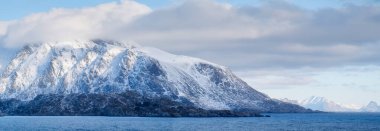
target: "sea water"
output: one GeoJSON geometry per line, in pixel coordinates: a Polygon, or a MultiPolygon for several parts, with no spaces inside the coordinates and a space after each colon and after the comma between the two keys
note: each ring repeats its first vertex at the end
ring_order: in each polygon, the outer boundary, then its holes
{"type": "Polygon", "coordinates": [[[171,118],[149,117],[112,117],[78,116],[10,116],[0,117],[0,130],[81,130],[133,130],[177,130],[192,131],[196,130],[205,131],[220,131],[229,130],[233,131],[238,130],[298,130],[306,131],[309,130],[324,130],[328,131],[345,130],[366,130],[380,131],[380,113],[312,113],[296,114],[268,114],[272,117],[224,117],[202,118],[171,118]]]}

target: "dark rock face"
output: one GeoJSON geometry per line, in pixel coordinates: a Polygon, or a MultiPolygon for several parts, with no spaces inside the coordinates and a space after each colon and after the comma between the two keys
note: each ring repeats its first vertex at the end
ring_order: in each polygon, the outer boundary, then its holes
{"type": "MultiPolygon", "coordinates": [[[[171,86],[169,82],[167,81],[165,72],[163,70],[158,61],[155,60],[148,57],[149,58],[143,57],[137,57],[138,61],[128,76],[128,84],[131,90],[138,90],[144,95],[163,95],[165,91],[165,87],[166,88],[171,86]],[[151,93],[154,92],[154,94],[151,93]]],[[[171,94],[169,94],[173,96],[175,95],[171,94]]]]}
{"type": "Polygon", "coordinates": [[[30,101],[22,101],[14,99],[0,101],[0,110],[2,110],[4,114],[8,115],[37,116],[79,116],[131,116],[154,117],[221,117],[219,116],[228,117],[236,117],[261,116],[257,111],[247,110],[234,111],[228,110],[206,110],[195,106],[190,102],[185,99],[180,99],[177,101],[173,101],[172,98],[164,97],[146,97],[135,92],[130,91],[120,94],[71,94],[66,96],[53,94],[49,95],[40,95],[30,101]]]}

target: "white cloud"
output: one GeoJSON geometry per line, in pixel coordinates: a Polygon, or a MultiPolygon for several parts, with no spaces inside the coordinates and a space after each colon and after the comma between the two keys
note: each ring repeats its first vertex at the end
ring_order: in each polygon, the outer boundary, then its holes
{"type": "Polygon", "coordinates": [[[2,36],[6,34],[6,29],[7,31],[8,26],[10,23],[11,22],[1,21],[0,22],[0,39],[1,37],[2,36]]]}
{"type": "Polygon", "coordinates": [[[250,85],[255,88],[263,90],[272,89],[286,89],[300,87],[305,86],[309,86],[313,84],[318,83],[318,81],[313,78],[315,75],[316,70],[314,69],[302,68],[304,69],[290,70],[283,69],[279,70],[268,70],[250,71],[246,71],[236,72],[236,74],[250,85]]]}
{"type": "Polygon", "coordinates": [[[108,36],[112,36],[113,30],[130,22],[137,18],[137,17],[151,12],[150,8],[146,6],[133,1],[125,0],[124,1],[102,4],[94,7],[79,9],[63,9],[57,8],[45,13],[39,13],[28,16],[20,20],[15,22],[8,26],[8,29],[4,38],[4,43],[8,46],[18,46],[30,42],[53,41],[81,39],[86,39],[105,38],[108,36]]]}
{"type": "MultiPolygon", "coordinates": [[[[340,7],[315,10],[304,9],[286,1],[267,1],[258,5],[242,7],[237,7],[224,3],[220,3],[209,0],[188,0],[181,4],[153,11],[146,6],[132,1],[115,2],[82,9],[57,9],[44,13],[35,14],[16,21],[6,27],[7,31],[3,41],[7,46],[20,46],[26,43],[44,41],[54,41],[74,39],[97,39],[133,40],[143,45],[154,46],[174,53],[203,58],[230,67],[235,70],[240,70],[258,68],[268,68],[281,67],[285,68],[314,67],[330,67],[346,65],[366,65],[370,64],[379,65],[380,51],[380,38],[376,35],[380,33],[380,6],[364,4],[357,5],[353,4],[340,7]]],[[[4,28],[0,22],[0,33],[4,28]]]]}
{"type": "Polygon", "coordinates": [[[367,104],[370,101],[380,101],[378,95],[380,91],[379,87],[380,83],[380,66],[370,65],[372,66],[348,66],[325,68],[307,68],[289,69],[285,68],[281,69],[266,69],[246,71],[238,71],[236,74],[254,88],[271,96],[277,98],[288,98],[301,100],[313,96],[321,96],[326,97],[336,102],[345,103],[353,103],[361,105],[367,104]]]}

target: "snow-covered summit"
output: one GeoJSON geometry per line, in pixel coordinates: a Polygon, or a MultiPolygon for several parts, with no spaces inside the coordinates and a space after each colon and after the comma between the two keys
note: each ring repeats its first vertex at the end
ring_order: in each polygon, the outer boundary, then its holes
{"type": "Polygon", "coordinates": [[[27,101],[35,100],[39,96],[44,96],[53,94],[57,94],[67,96],[73,94],[116,94],[128,91],[136,92],[145,97],[158,97],[163,96],[168,97],[176,101],[181,101],[185,100],[190,102],[196,106],[206,109],[247,109],[268,112],[296,112],[305,111],[305,109],[295,105],[274,100],[252,88],[225,67],[200,59],[170,54],[160,50],[156,49],[123,42],[96,40],[88,41],[50,42],[30,45],[23,48],[5,69],[0,79],[0,98],[4,100],[14,99],[18,100],[27,101]]]}
{"type": "Polygon", "coordinates": [[[351,112],[356,110],[354,109],[353,109],[345,107],[342,105],[329,100],[323,97],[319,97],[313,96],[300,102],[300,105],[306,108],[310,108],[310,109],[323,111],[332,112],[351,112]]]}
{"type": "Polygon", "coordinates": [[[369,104],[365,106],[360,109],[361,111],[366,112],[380,112],[380,104],[379,106],[376,102],[372,101],[368,103],[369,104]]]}
{"type": "Polygon", "coordinates": [[[345,105],[337,103],[328,99],[324,97],[314,96],[312,96],[308,98],[300,101],[287,99],[281,99],[282,101],[294,104],[300,105],[300,106],[314,110],[324,111],[329,112],[359,112],[359,108],[361,108],[354,105],[345,105]]]}
{"type": "Polygon", "coordinates": [[[326,98],[322,97],[312,96],[311,97],[300,102],[303,106],[304,105],[311,104],[309,105],[314,104],[320,104],[329,103],[329,102],[326,98]]]}

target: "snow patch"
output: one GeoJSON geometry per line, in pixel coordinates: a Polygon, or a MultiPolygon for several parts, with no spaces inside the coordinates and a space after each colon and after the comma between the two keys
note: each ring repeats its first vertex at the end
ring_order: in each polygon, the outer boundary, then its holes
{"type": "Polygon", "coordinates": [[[0,79],[0,98],[5,99],[15,98],[21,100],[30,100],[40,94],[63,94],[65,95],[74,93],[78,94],[85,93],[119,93],[129,89],[141,93],[154,96],[159,95],[169,96],[179,101],[183,97],[201,108],[212,109],[253,108],[270,110],[270,106],[266,107],[261,107],[263,102],[271,99],[261,93],[254,90],[238,78],[229,70],[225,67],[200,59],[184,56],[174,55],[154,48],[146,47],[142,47],[136,44],[125,42],[106,41],[102,40],[87,41],[77,40],[78,41],[54,42],[49,42],[26,47],[18,53],[17,57],[11,61],[7,68],[0,79]]]}

